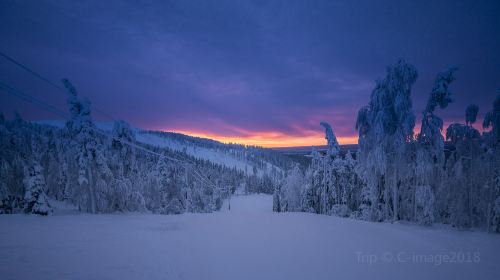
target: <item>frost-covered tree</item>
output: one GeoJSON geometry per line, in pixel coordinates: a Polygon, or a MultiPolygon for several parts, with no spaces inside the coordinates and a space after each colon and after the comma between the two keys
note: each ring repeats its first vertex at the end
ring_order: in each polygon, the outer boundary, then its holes
{"type": "MultiPolygon", "coordinates": [[[[0,152],[1,156],[0,157],[0,178],[4,178],[7,176],[9,165],[3,151],[8,147],[7,135],[9,132],[5,125],[5,120],[4,116],[2,112],[0,112],[0,137],[0,152]]],[[[5,180],[0,180],[0,215],[7,211],[8,205],[6,205],[6,200],[8,196],[8,191],[5,180]]]]}
{"type": "Polygon", "coordinates": [[[481,227],[493,231],[500,231],[500,155],[497,136],[500,111],[500,96],[494,101],[494,109],[485,116],[484,127],[492,129],[481,134],[473,127],[480,109],[474,103],[465,109],[465,124],[453,123],[446,129],[447,149],[442,135],[443,121],[436,113],[436,108],[445,109],[453,99],[450,88],[456,68],[451,68],[438,74],[423,114],[420,133],[414,138],[413,131],[415,119],[411,111],[411,88],[417,77],[417,71],[403,60],[388,68],[386,77],[377,83],[368,106],[359,109],[356,125],[359,135],[359,148],[355,161],[350,153],[342,155],[331,126],[325,123],[320,123],[325,129],[328,146],[325,156],[313,150],[311,163],[305,173],[302,186],[296,183],[301,178],[297,170],[289,173],[283,186],[275,191],[275,211],[302,211],[359,218],[376,221],[403,219],[425,225],[430,225],[435,222],[449,223],[458,227],[481,227]],[[295,201],[300,197],[300,208],[295,201]]]}
{"type": "Polygon", "coordinates": [[[353,203],[353,197],[355,188],[353,179],[355,178],[352,157],[349,152],[344,157],[338,156],[327,162],[325,175],[331,178],[325,182],[329,182],[323,193],[321,193],[321,197],[325,197],[327,202],[322,211],[327,214],[341,216],[345,217],[349,216],[356,207],[353,203]]]}
{"type": "Polygon", "coordinates": [[[363,209],[363,217],[377,221],[390,219],[395,220],[399,219],[399,189],[405,175],[408,171],[406,152],[408,145],[413,139],[413,130],[415,123],[415,117],[412,111],[411,89],[417,78],[417,70],[411,65],[402,60],[388,67],[386,77],[382,80],[377,81],[376,86],[371,95],[369,107],[363,107],[359,112],[356,124],[360,137],[360,162],[363,166],[359,170],[366,183],[366,188],[363,192],[365,205],[363,209]]]}
{"type": "Polygon", "coordinates": [[[305,179],[305,190],[303,206],[305,212],[309,212],[313,213],[322,214],[320,207],[320,205],[322,185],[324,181],[324,166],[325,168],[324,160],[314,147],[311,154],[312,159],[310,167],[306,170],[305,179]]]}
{"type": "Polygon", "coordinates": [[[277,185],[274,187],[273,194],[273,212],[282,212],[281,207],[281,193],[282,195],[281,185],[277,185]]]}
{"type": "Polygon", "coordinates": [[[32,157],[31,163],[29,167],[27,167],[25,178],[24,210],[25,213],[43,215],[47,215],[53,213],[47,197],[46,192],[46,183],[43,173],[43,169],[39,162],[40,160],[40,149],[38,144],[36,140],[32,140],[32,157]]]}
{"type": "Polygon", "coordinates": [[[415,221],[420,224],[425,225],[430,225],[435,221],[434,214],[435,210],[434,209],[435,201],[434,192],[431,187],[432,186],[426,185],[417,186],[415,192],[415,221]]]}
{"type": "Polygon", "coordinates": [[[357,117],[355,128],[358,130],[359,142],[360,146],[364,144],[364,140],[368,135],[369,130],[370,132],[370,106],[362,106],[358,112],[357,117]]]}
{"type": "Polygon", "coordinates": [[[32,153],[32,141],[33,137],[27,130],[29,123],[25,122],[19,114],[15,113],[14,119],[8,121],[4,119],[0,124],[0,212],[5,214],[22,212],[24,205],[24,196],[26,184],[25,179],[27,167],[33,156],[39,156],[32,153]]]}
{"type": "Polygon", "coordinates": [[[443,120],[434,114],[436,107],[443,109],[447,107],[452,101],[452,93],[449,88],[450,84],[455,80],[454,74],[457,68],[450,68],[448,70],[438,74],[434,83],[434,85],[428,100],[426,108],[423,113],[421,130],[417,138],[421,147],[429,152],[432,160],[428,160],[439,164],[443,164],[444,156],[443,152],[444,144],[444,140],[442,134],[443,120]]]}
{"type": "Polygon", "coordinates": [[[46,185],[45,180],[43,176],[43,169],[37,161],[33,161],[32,166],[28,168],[27,172],[26,181],[26,189],[24,199],[24,209],[25,213],[35,214],[42,215],[47,215],[52,213],[52,210],[45,192],[46,185]]]}
{"type": "Polygon", "coordinates": [[[470,104],[466,109],[466,124],[470,126],[474,123],[476,122],[478,111],[479,113],[479,108],[478,106],[474,104],[470,104]]]}
{"type": "Polygon", "coordinates": [[[427,104],[425,111],[429,113],[433,113],[438,105],[442,109],[446,108],[453,100],[452,93],[449,88],[450,84],[455,80],[455,73],[458,68],[452,67],[447,70],[438,74],[435,80],[434,85],[429,98],[427,104]]]}
{"type": "Polygon", "coordinates": [[[128,143],[134,143],[136,139],[135,138],[135,134],[128,123],[124,121],[115,121],[112,132],[111,144],[111,148],[115,153],[115,155],[119,161],[117,164],[116,168],[118,168],[117,172],[122,176],[126,176],[133,172],[137,171],[137,164],[136,160],[135,149],[128,143]]]}
{"type": "MultiPolygon", "coordinates": [[[[434,214],[421,213],[421,211],[434,211],[435,206],[428,203],[435,203],[434,193],[438,194],[442,201],[445,201],[449,191],[445,188],[442,180],[443,176],[445,158],[444,151],[444,139],[442,135],[443,123],[442,119],[435,114],[436,107],[444,109],[453,101],[450,85],[455,79],[454,73],[458,68],[450,68],[438,74],[436,78],[424,112],[422,118],[421,130],[417,137],[417,143],[415,159],[413,163],[415,167],[415,171],[413,183],[415,187],[410,186],[407,191],[414,194],[414,198],[410,197],[406,201],[406,203],[414,203],[413,212],[409,217],[420,223],[429,224],[433,223],[434,214]],[[419,196],[425,198],[426,207],[419,206],[419,196]]],[[[437,211],[444,214],[448,213],[447,203],[438,203],[439,210],[437,211]]]]}
{"type": "Polygon", "coordinates": [[[483,169],[487,170],[485,177],[484,192],[483,197],[486,219],[486,227],[489,231],[500,232],[500,92],[494,100],[492,110],[485,115],[483,123],[483,128],[486,129],[490,128],[490,130],[483,133],[485,144],[487,151],[485,154],[485,161],[482,163],[483,169]]]}
{"type": "Polygon", "coordinates": [[[338,204],[340,195],[340,187],[338,183],[338,172],[342,167],[342,160],[339,155],[340,149],[338,143],[331,127],[327,122],[322,122],[319,124],[325,128],[325,138],[327,141],[327,151],[326,156],[321,159],[319,168],[323,170],[319,171],[322,176],[319,188],[316,190],[319,200],[317,212],[325,214],[330,214],[334,205],[338,204]]]}
{"type": "Polygon", "coordinates": [[[449,139],[455,148],[452,155],[448,160],[455,165],[449,166],[456,171],[447,173],[452,174],[453,178],[448,178],[447,183],[449,184],[454,181],[458,181],[458,184],[448,185],[447,191],[452,195],[452,201],[450,206],[451,222],[454,226],[467,228],[478,224],[481,218],[477,216],[479,212],[477,208],[480,197],[479,195],[482,183],[479,179],[471,180],[475,173],[479,171],[482,153],[481,144],[481,138],[480,134],[472,125],[475,121],[478,110],[475,105],[469,105],[466,110],[465,115],[466,124],[454,123],[447,128],[446,135],[447,141],[449,139]]]}
{"type": "Polygon", "coordinates": [[[65,78],[63,83],[69,93],[68,102],[70,114],[70,119],[66,122],[66,127],[71,138],[76,160],[78,171],[77,179],[78,185],[78,189],[73,189],[72,193],[74,199],[80,207],[91,213],[96,213],[101,210],[105,210],[107,203],[105,196],[108,190],[107,185],[112,175],[110,171],[105,158],[104,151],[102,151],[103,145],[99,140],[97,130],[91,118],[90,102],[85,100],[80,100],[77,96],[77,92],[73,85],[65,78]]]}
{"type": "Polygon", "coordinates": [[[323,122],[319,123],[324,127],[328,146],[326,153],[323,157],[314,148],[311,155],[312,159],[311,164],[305,173],[304,180],[304,186],[302,192],[302,211],[315,213],[342,216],[348,217],[351,213],[358,211],[359,201],[358,197],[360,188],[358,178],[355,169],[356,162],[352,157],[351,152],[342,155],[331,126],[327,123],[323,122]]]}
{"type": "Polygon", "coordinates": [[[491,221],[488,227],[488,230],[500,233],[500,196],[495,199],[493,207],[491,221]]]}
{"type": "Polygon", "coordinates": [[[489,231],[496,231],[500,232],[500,221],[494,217],[499,217],[496,207],[498,198],[500,198],[500,166],[499,161],[500,157],[500,153],[494,149],[490,148],[486,148],[486,151],[479,156],[475,157],[475,161],[473,165],[473,178],[471,178],[471,182],[476,191],[474,194],[475,202],[473,214],[472,219],[473,217],[474,226],[486,228],[489,231]]]}
{"type": "Polygon", "coordinates": [[[496,97],[493,103],[493,107],[491,111],[487,112],[487,113],[484,118],[483,123],[483,128],[488,129],[486,128],[491,128],[491,130],[487,136],[487,137],[492,140],[489,141],[491,146],[495,146],[499,144],[500,144],[500,92],[496,97]]]}
{"type": "Polygon", "coordinates": [[[110,212],[115,211],[143,211],[146,209],[144,196],[143,198],[142,182],[139,181],[137,161],[135,149],[131,146],[135,141],[135,134],[132,130],[129,124],[123,121],[115,121],[112,132],[109,149],[111,153],[110,157],[112,160],[109,166],[113,174],[113,178],[110,183],[106,195],[107,203],[106,207],[110,212]]]}
{"type": "Polygon", "coordinates": [[[303,175],[298,165],[295,165],[289,172],[281,189],[282,192],[281,197],[280,206],[281,204],[281,211],[285,212],[302,211],[302,207],[304,186],[304,180],[303,175]]]}
{"type": "Polygon", "coordinates": [[[325,131],[325,138],[327,141],[327,148],[328,146],[327,154],[331,156],[337,156],[340,151],[340,148],[335,135],[333,132],[332,128],[329,123],[328,123],[324,121],[320,122],[320,125],[324,127],[325,131]]]}
{"type": "Polygon", "coordinates": [[[184,185],[183,168],[173,163],[165,157],[161,157],[158,162],[156,169],[158,176],[160,200],[158,212],[161,214],[182,214],[185,210],[185,203],[184,198],[182,195],[182,188],[184,185]]]}

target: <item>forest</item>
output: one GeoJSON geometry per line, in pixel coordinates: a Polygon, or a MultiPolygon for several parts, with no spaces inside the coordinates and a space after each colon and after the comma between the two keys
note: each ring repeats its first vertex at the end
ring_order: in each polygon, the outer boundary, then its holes
{"type": "Polygon", "coordinates": [[[355,126],[359,134],[359,149],[355,152],[342,152],[331,125],[326,122],[319,123],[326,131],[327,149],[325,153],[312,149],[310,165],[305,167],[292,159],[272,150],[259,147],[230,144],[168,132],[146,131],[141,134],[162,137],[193,145],[192,155],[184,147],[181,151],[137,141],[137,132],[125,121],[115,121],[111,133],[98,129],[92,119],[90,102],[79,97],[75,88],[67,79],[62,81],[68,93],[68,118],[62,128],[24,121],[20,115],[9,121],[0,115],[0,213],[22,213],[48,215],[52,212],[51,201],[62,201],[77,206],[80,211],[89,213],[144,212],[163,214],[178,214],[188,212],[211,212],[220,209],[223,200],[237,192],[273,194],[273,211],[278,212],[310,212],[380,222],[408,221],[423,225],[441,223],[460,228],[477,228],[500,233],[500,94],[496,97],[490,109],[484,114],[482,134],[474,127],[480,108],[472,103],[464,111],[464,123],[452,123],[445,130],[438,110],[444,110],[453,100],[451,86],[458,68],[451,68],[437,75],[422,116],[420,132],[415,133],[416,118],[412,110],[411,90],[418,76],[416,68],[402,59],[387,68],[386,78],[377,81],[368,105],[359,110],[355,126]],[[205,148],[218,151],[244,162],[244,167],[226,166],[224,161],[217,163],[192,156],[205,148]]]}
{"type": "Polygon", "coordinates": [[[325,128],[328,147],[326,154],[312,151],[312,163],[304,173],[297,165],[289,171],[284,181],[274,192],[274,212],[300,211],[381,222],[408,221],[423,225],[438,223],[450,224],[459,228],[479,228],[493,232],[500,232],[500,91],[484,114],[481,133],[473,126],[477,121],[479,110],[478,105],[470,104],[464,111],[464,123],[451,123],[444,132],[443,121],[439,116],[439,110],[443,110],[454,100],[451,87],[457,68],[451,68],[437,74],[424,111],[419,132],[415,132],[416,117],[412,109],[411,90],[418,76],[416,68],[402,59],[388,67],[385,78],[377,81],[367,106],[360,108],[355,126],[359,134],[359,150],[355,153],[341,154],[339,145],[331,126],[323,121],[321,125],[325,128]]]}
{"type": "Polygon", "coordinates": [[[50,201],[61,201],[77,206],[80,211],[89,213],[144,212],[167,214],[210,212],[220,209],[223,200],[238,189],[245,193],[271,193],[283,176],[283,170],[291,166],[291,160],[271,150],[258,147],[233,144],[224,144],[212,140],[186,136],[181,134],[153,131],[137,131],[124,121],[115,121],[110,133],[98,128],[91,117],[91,106],[89,101],[78,97],[75,87],[67,80],[62,80],[68,92],[67,102],[69,113],[57,112],[68,119],[62,128],[26,121],[18,114],[11,120],[6,120],[0,113],[0,214],[20,213],[50,215],[53,211],[50,201]],[[143,137],[157,136],[183,144],[182,150],[137,141],[136,135],[143,137]],[[186,147],[192,147],[195,155],[206,147],[224,156],[221,163],[215,163],[208,158],[199,158],[187,153],[186,147]],[[230,159],[244,164],[244,168],[237,168],[223,162],[230,159]]]}

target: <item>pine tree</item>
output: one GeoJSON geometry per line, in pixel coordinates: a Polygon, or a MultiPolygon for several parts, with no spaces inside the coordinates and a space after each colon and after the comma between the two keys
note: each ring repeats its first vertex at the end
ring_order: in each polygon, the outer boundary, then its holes
{"type": "Polygon", "coordinates": [[[185,203],[182,194],[182,188],[184,184],[183,179],[183,169],[177,165],[172,164],[167,158],[163,157],[159,159],[156,169],[159,179],[159,191],[160,197],[159,214],[182,214],[185,210],[185,203]]]}
{"type": "Polygon", "coordinates": [[[52,210],[45,192],[46,185],[45,180],[43,176],[43,169],[37,161],[33,161],[32,166],[29,167],[27,171],[26,184],[26,189],[24,199],[24,209],[25,213],[35,214],[42,215],[48,215],[52,213],[52,210]]]}

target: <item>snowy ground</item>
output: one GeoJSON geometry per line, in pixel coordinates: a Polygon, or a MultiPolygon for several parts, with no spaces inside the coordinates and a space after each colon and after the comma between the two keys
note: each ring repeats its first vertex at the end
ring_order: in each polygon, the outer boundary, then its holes
{"type": "Polygon", "coordinates": [[[425,228],[408,225],[364,222],[327,216],[299,213],[271,213],[272,197],[263,195],[232,197],[230,212],[226,203],[222,212],[211,214],[190,214],[171,216],[136,214],[96,215],[79,215],[66,211],[50,217],[43,217],[19,215],[0,215],[0,279],[253,279],[500,279],[500,235],[477,232],[464,232],[440,228],[425,228]]]}

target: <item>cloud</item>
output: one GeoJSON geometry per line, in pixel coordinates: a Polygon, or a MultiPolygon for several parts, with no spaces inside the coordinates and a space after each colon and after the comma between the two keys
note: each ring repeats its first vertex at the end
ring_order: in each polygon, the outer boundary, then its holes
{"type": "MultiPolygon", "coordinates": [[[[303,137],[306,142],[324,141],[319,122],[325,120],[331,123],[337,135],[346,138],[355,136],[354,124],[358,108],[367,104],[375,80],[384,76],[385,66],[402,56],[417,66],[420,75],[413,92],[415,114],[419,117],[431,88],[435,74],[450,65],[459,65],[458,80],[451,86],[455,92],[455,101],[446,111],[438,112],[444,120],[459,119],[468,102],[477,102],[483,113],[488,108],[499,85],[500,59],[500,36],[497,31],[500,27],[496,16],[500,11],[500,5],[492,3],[436,3],[425,5],[418,3],[391,3],[320,1],[169,1],[135,2],[113,1],[59,1],[13,2],[0,10],[0,33],[5,51],[53,80],[67,77],[99,108],[136,126],[152,129],[179,130],[220,137],[261,141],[264,136],[276,142],[303,137]]],[[[0,72],[9,82],[54,104],[64,105],[64,98],[1,63],[0,72]]],[[[48,118],[43,113],[27,108],[16,108],[28,118],[48,118]]],[[[17,103],[0,104],[0,110],[12,110],[17,103]]],[[[95,118],[104,118],[96,112],[95,118]]]]}

